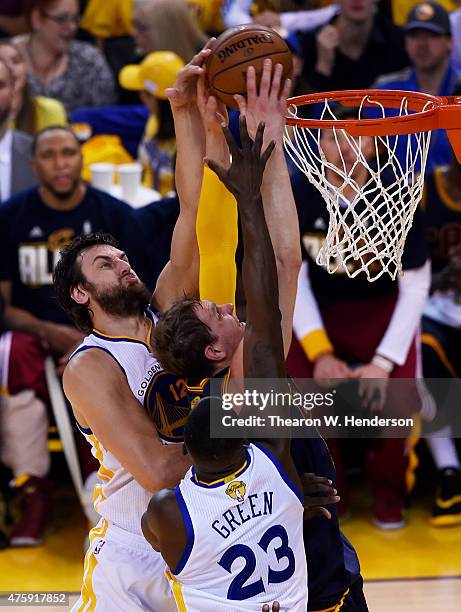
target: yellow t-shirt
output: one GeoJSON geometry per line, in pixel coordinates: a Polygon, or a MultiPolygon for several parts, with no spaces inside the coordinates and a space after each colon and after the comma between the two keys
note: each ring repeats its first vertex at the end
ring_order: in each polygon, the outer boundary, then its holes
{"type": "Polygon", "coordinates": [[[83,17],[81,27],[89,32],[94,36],[98,38],[108,38],[106,37],[129,35],[132,31],[132,10],[133,0],[108,0],[104,1],[98,0],[89,0],[88,4],[83,17]]]}
{"type": "Polygon", "coordinates": [[[235,303],[236,279],[236,272],[235,256],[238,240],[238,217],[236,200],[209,168],[205,166],[196,226],[197,238],[200,257],[200,271],[199,280],[200,298],[213,301],[218,304],[229,303],[235,303]]]}
{"type": "Polygon", "coordinates": [[[185,0],[200,29],[206,32],[220,32],[224,30],[224,27],[221,16],[221,9],[223,4],[223,0],[185,0]]]}
{"type": "MultiPolygon", "coordinates": [[[[392,10],[393,20],[396,25],[403,26],[410,11],[413,7],[422,0],[392,0],[392,10]]],[[[461,8],[461,0],[436,0],[442,6],[449,12],[461,8]]]]}

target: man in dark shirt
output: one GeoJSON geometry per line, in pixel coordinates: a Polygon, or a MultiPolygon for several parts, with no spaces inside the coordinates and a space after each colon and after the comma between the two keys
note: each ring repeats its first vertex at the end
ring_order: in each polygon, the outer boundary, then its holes
{"type": "Polygon", "coordinates": [[[404,39],[400,29],[376,13],[374,0],[339,0],[340,12],[327,24],[316,30],[300,34],[300,44],[304,63],[303,74],[314,91],[327,91],[369,88],[379,75],[399,70],[410,64],[404,48],[404,39]]]}
{"type": "MultiPolygon", "coordinates": [[[[65,317],[54,297],[52,274],[60,249],[78,235],[99,231],[109,232],[119,240],[121,246],[131,257],[134,249],[128,233],[134,230],[132,209],[127,205],[87,185],[80,179],[82,158],[78,142],[70,129],[58,127],[47,129],[38,134],[34,142],[33,165],[40,182],[40,187],[19,194],[0,207],[0,294],[5,304],[3,321],[5,332],[0,339],[0,367],[2,371],[2,389],[7,395],[2,402],[2,421],[1,460],[12,469],[16,484],[21,493],[22,517],[11,536],[12,545],[34,545],[39,542],[45,523],[48,505],[46,476],[49,466],[47,443],[48,428],[45,404],[48,400],[44,371],[44,360],[49,353],[63,364],[71,350],[80,343],[83,336],[65,317]]],[[[85,470],[87,474],[93,469],[90,463],[85,470]]]]}
{"type": "MultiPolygon", "coordinates": [[[[346,272],[346,266],[351,274],[359,270],[361,264],[352,258],[344,265],[338,260],[331,263],[338,266],[333,275],[315,262],[326,239],[329,223],[329,214],[321,192],[308,182],[303,174],[297,172],[292,182],[298,213],[302,243],[303,263],[299,277],[293,324],[295,335],[287,361],[289,375],[297,379],[312,378],[321,386],[335,386],[334,379],[358,379],[360,393],[377,396],[380,403],[367,406],[371,410],[378,409],[394,416],[408,416],[418,408],[413,385],[399,386],[388,384],[388,379],[416,378],[418,361],[417,332],[430,281],[423,221],[420,211],[416,212],[411,229],[406,240],[402,263],[405,275],[393,281],[386,273],[370,284],[363,272],[351,278],[346,272]]],[[[383,529],[397,529],[404,525],[402,511],[407,482],[410,446],[401,438],[384,438],[373,443],[367,462],[373,495],[373,523],[383,529]]],[[[355,220],[346,211],[353,209],[349,204],[355,201],[357,211],[357,192],[368,182],[368,171],[364,165],[352,162],[358,157],[346,140],[341,140],[330,130],[322,130],[319,148],[329,163],[326,172],[326,180],[341,196],[339,202],[346,226],[355,220]],[[343,164],[350,163],[349,183],[332,169],[343,164]]],[[[373,205],[376,214],[385,219],[388,213],[376,191],[367,183],[367,206],[373,205]]],[[[364,137],[359,145],[363,156],[370,159],[373,139],[364,137]]],[[[350,119],[355,116],[355,110],[344,108],[340,119],[350,119]]],[[[379,272],[382,264],[375,261],[368,264],[371,272],[379,272]]],[[[344,502],[347,494],[344,481],[337,484],[344,502]]],[[[334,449],[333,440],[329,440],[329,447],[334,449]]],[[[341,462],[335,461],[337,469],[341,462]]]]}

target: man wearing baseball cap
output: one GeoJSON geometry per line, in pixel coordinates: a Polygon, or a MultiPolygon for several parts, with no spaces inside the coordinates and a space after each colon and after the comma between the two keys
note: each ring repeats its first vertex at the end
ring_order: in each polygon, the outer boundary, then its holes
{"type": "Polygon", "coordinates": [[[174,158],[176,150],[176,144],[170,107],[165,90],[173,85],[179,72],[184,66],[184,62],[175,53],[168,51],[158,51],[148,54],[139,65],[127,65],[119,72],[119,84],[126,89],[139,92],[141,100],[149,111],[150,115],[138,153],[139,161],[143,164],[145,177],[144,185],[155,189],[165,196],[174,190],[174,158]]]}
{"type": "MultiPolygon", "coordinates": [[[[454,91],[461,83],[461,74],[452,63],[450,59],[452,40],[449,14],[441,5],[435,2],[423,2],[414,6],[409,13],[403,28],[405,33],[405,46],[412,65],[408,68],[396,74],[383,76],[376,82],[375,87],[380,89],[393,90],[417,91],[433,95],[444,96],[453,95],[454,91]]],[[[448,139],[444,130],[433,131],[426,168],[427,172],[431,172],[435,166],[450,163],[453,155],[448,139]]],[[[397,150],[398,157],[405,163],[406,145],[405,139],[399,139],[397,150]]]]}
{"type": "Polygon", "coordinates": [[[404,32],[409,32],[420,29],[427,30],[435,33],[439,35],[451,37],[451,29],[449,15],[447,11],[439,4],[435,2],[423,2],[414,6],[408,15],[404,27],[404,32]]]}

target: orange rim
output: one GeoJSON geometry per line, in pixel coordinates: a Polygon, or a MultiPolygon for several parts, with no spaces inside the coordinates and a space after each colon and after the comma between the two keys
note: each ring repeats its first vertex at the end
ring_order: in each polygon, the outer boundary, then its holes
{"type": "Polygon", "coordinates": [[[320,103],[327,101],[337,102],[345,106],[376,106],[372,101],[380,102],[384,108],[400,108],[403,98],[407,99],[407,108],[414,112],[410,115],[372,119],[357,119],[335,120],[309,119],[294,117],[287,113],[286,121],[287,125],[313,129],[326,129],[330,128],[343,129],[353,136],[391,136],[427,132],[440,128],[446,129],[449,140],[459,163],[461,163],[461,96],[434,96],[418,92],[369,89],[371,90],[352,90],[325,92],[304,95],[291,98],[287,103],[288,109],[292,106],[298,107],[320,103]],[[370,98],[370,103],[366,104],[366,98],[370,98]]]}
{"type": "Polygon", "coordinates": [[[345,106],[377,107],[371,101],[378,102],[385,108],[400,108],[403,98],[407,99],[407,108],[414,113],[410,115],[372,119],[330,120],[297,118],[287,114],[287,124],[307,128],[331,128],[344,129],[354,135],[367,135],[372,136],[406,134],[428,131],[441,127],[450,128],[461,128],[461,96],[439,97],[423,93],[392,90],[353,90],[326,92],[310,94],[294,97],[288,100],[288,107],[293,106],[297,107],[315,104],[327,101],[337,102],[345,106]],[[456,118],[450,121],[450,116],[456,118]]]}

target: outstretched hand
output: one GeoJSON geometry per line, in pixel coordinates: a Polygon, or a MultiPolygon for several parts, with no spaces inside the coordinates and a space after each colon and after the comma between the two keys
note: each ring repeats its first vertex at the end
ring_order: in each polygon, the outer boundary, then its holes
{"type": "Polygon", "coordinates": [[[259,122],[264,122],[266,127],[265,135],[266,141],[274,140],[278,143],[282,142],[285,123],[287,100],[291,87],[291,79],[286,79],[282,86],[283,66],[278,63],[273,67],[271,59],[265,59],[258,89],[256,81],[256,73],[254,67],[250,66],[247,71],[247,97],[238,94],[234,96],[241,114],[246,116],[249,134],[254,139],[259,122]]]}
{"type": "Polygon", "coordinates": [[[262,149],[265,125],[261,122],[258,126],[254,142],[250,138],[245,117],[240,115],[239,122],[242,150],[238,147],[228,127],[222,127],[232,159],[230,167],[226,169],[209,159],[205,160],[209,167],[218,177],[226,187],[236,198],[240,209],[254,206],[260,195],[262,181],[266,164],[276,144],[272,141],[262,153],[262,149]],[[242,199],[242,195],[248,196],[242,199]]]}
{"type": "Polygon", "coordinates": [[[173,109],[179,109],[195,103],[197,96],[197,82],[200,76],[205,75],[205,62],[211,53],[216,42],[216,38],[211,38],[200,52],[195,55],[189,63],[184,66],[179,72],[173,87],[165,89],[165,92],[173,109]]]}
{"type": "Polygon", "coordinates": [[[319,477],[312,473],[306,473],[302,475],[302,480],[304,495],[304,520],[322,516],[331,520],[331,514],[324,506],[338,503],[341,499],[337,494],[337,490],[332,487],[332,481],[324,477],[319,477]],[[321,492],[322,496],[317,495],[321,492]]]}
{"type": "Polygon", "coordinates": [[[228,115],[226,106],[221,101],[211,94],[206,82],[205,73],[199,76],[197,83],[197,105],[201,115],[205,130],[214,131],[219,131],[221,137],[222,139],[221,129],[223,126],[228,125],[228,115]]]}

